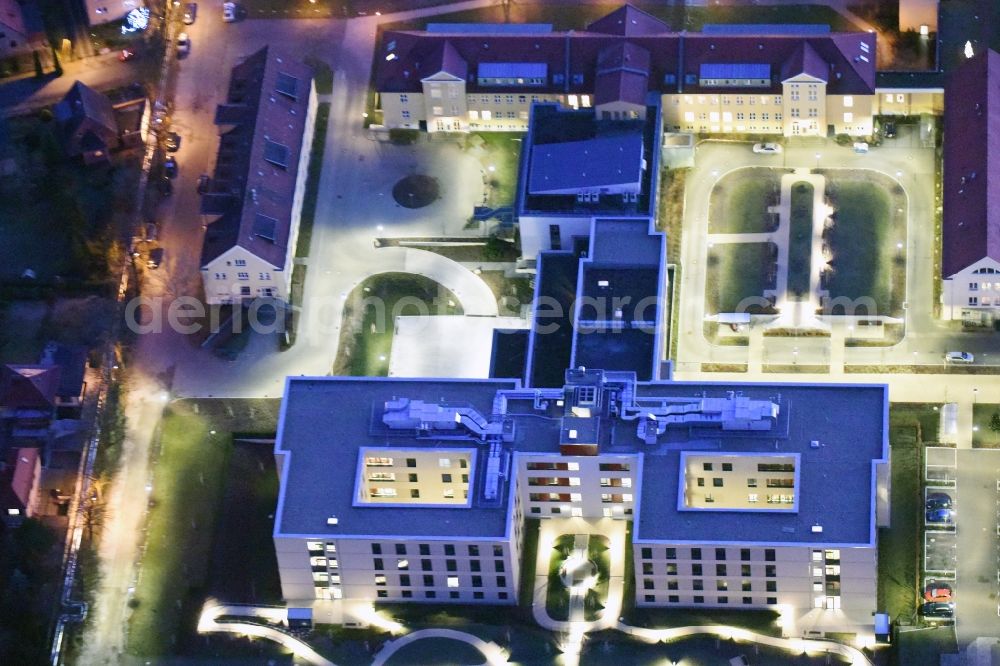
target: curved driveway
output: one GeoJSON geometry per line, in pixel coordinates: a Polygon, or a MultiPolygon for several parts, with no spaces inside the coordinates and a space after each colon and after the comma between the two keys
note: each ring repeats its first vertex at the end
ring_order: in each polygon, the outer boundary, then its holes
{"type": "Polygon", "coordinates": [[[427,629],[417,631],[397,639],[387,642],[375,657],[372,666],[382,666],[399,650],[412,643],[423,639],[434,638],[442,638],[464,642],[472,646],[485,656],[485,663],[491,666],[506,664],[507,660],[505,652],[493,642],[486,642],[472,634],[449,629],[427,629]]]}

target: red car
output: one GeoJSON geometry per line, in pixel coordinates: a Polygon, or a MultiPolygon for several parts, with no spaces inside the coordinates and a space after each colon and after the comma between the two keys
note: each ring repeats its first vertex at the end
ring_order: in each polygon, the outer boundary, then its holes
{"type": "Polygon", "coordinates": [[[925,589],[924,596],[925,601],[930,602],[948,602],[952,601],[952,589],[949,584],[935,581],[928,584],[925,589]]]}

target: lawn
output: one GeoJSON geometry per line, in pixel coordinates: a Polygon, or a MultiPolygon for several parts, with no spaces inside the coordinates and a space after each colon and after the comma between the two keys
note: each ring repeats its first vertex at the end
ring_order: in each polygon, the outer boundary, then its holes
{"type": "Polygon", "coordinates": [[[973,448],[1000,448],[1000,405],[994,404],[976,404],[973,409],[973,448]]]}
{"type": "Polygon", "coordinates": [[[520,151],[524,133],[510,132],[483,132],[470,134],[466,139],[466,150],[478,156],[485,177],[489,185],[487,205],[494,208],[513,205],[516,193],[520,151]]]}
{"type": "MultiPolygon", "coordinates": [[[[630,638],[618,632],[606,631],[588,634],[579,663],[583,666],[606,666],[611,663],[632,666],[668,666],[673,663],[688,666],[728,665],[732,659],[744,656],[753,664],[792,666],[825,666],[848,663],[838,658],[821,656],[792,655],[788,651],[745,643],[723,640],[707,636],[697,636],[664,644],[646,644],[630,638]]],[[[928,662],[910,662],[915,664],[928,662]]]]}
{"type": "Polygon", "coordinates": [[[781,637],[781,629],[778,623],[779,614],[775,611],[765,610],[743,610],[643,607],[636,607],[626,618],[626,623],[635,626],[654,628],[668,628],[688,626],[721,625],[740,627],[760,634],[781,637]]]}
{"type": "Polygon", "coordinates": [[[773,287],[777,247],[772,243],[728,243],[715,245],[709,248],[705,293],[707,313],[761,312],[770,309],[763,301],[764,291],[773,287]]]}
{"type": "Polygon", "coordinates": [[[344,320],[334,375],[361,376],[387,376],[395,319],[398,315],[462,314],[462,308],[454,294],[424,276],[399,273],[387,273],[371,277],[353,290],[344,309],[344,320]]]}
{"type": "Polygon", "coordinates": [[[242,595],[247,599],[276,600],[273,548],[265,535],[270,533],[269,515],[277,487],[265,477],[269,472],[263,461],[271,450],[266,444],[250,458],[244,458],[249,449],[234,446],[230,435],[235,431],[274,435],[279,401],[275,400],[185,400],[172,403],[164,413],[150,499],[146,541],[137,588],[130,605],[133,609],[128,628],[128,652],[141,656],[163,656],[197,643],[191,633],[206,595],[215,589],[242,595]],[[237,534],[222,534],[225,529],[239,530],[237,534]]]}
{"type": "Polygon", "coordinates": [[[778,216],[767,211],[767,207],[779,204],[780,192],[780,173],[773,169],[742,169],[723,178],[712,191],[710,205],[709,233],[756,233],[772,231],[777,228],[778,216]]]}
{"type": "Polygon", "coordinates": [[[813,232],[813,209],[814,187],[807,182],[798,182],[791,187],[791,201],[789,239],[789,259],[787,289],[789,295],[800,298],[808,294],[810,287],[811,261],[811,252],[813,232]]]}
{"type": "Polygon", "coordinates": [[[560,567],[573,550],[574,535],[561,535],[555,541],[550,555],[546,599],[546,612],[553,620],[564,621],[568,619],[569,601],[569,591],[562,581],[560,574],[560,567]]]}
{"type": "Polygon", "coordinates": [[[466,642],[445,638],[426,638],[405,646],[389,658],[385,663],[388,666],[435,664],[454,666],[462,665],[475,666],[484,663],[485,657],[480,651],[466,642]]]}
{"type": "MultiPolygon", "coordinates": [[[[829,265],[832,269],[825,285],[831,299],[841,298],[871,300],[876,314],[897,316],[903,312],[901,308],[905,290],[905,257],[896,244],[906,247],[905,214],[892,215],[893,197],[881,179],[857,180],[840,179],[827,173],[827,195],[834,210],[832,226],[823,234],[832,256],[829,265]]],[[[904,206],[900,193],[898,207],[904,206]]]]}
{"type": "Polygon", "coordinates": [[[331,104],[327,102],[318,104],[308,173],[302,206],[296,251],[296,257],[309,257],[312,233],[317,205],[319,182],[323,165],[326,137],[331,104]]]}
{"type": "Polygon", "coordinates": [[[891,619],[914,620],[919,584],[922,515],[921,510],[921,484],[925,442],[937,440],[939,412],[932,405],[913,403],[897,403],[890,406],[890,445],[891,467],[890,529],[880,529],[878,547],[878,566],[877,607],[890,615],[891,619]]]}

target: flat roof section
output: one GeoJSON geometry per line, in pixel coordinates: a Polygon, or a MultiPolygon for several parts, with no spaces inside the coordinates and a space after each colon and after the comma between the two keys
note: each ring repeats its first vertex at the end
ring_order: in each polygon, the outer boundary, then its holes
{"type": "Polygon", "coordinates": [[[391,431],[381,421],[385,401],[409,398],[466,404],[489,416],[497,390],[515,388],[520,382],[497,380],[393,380],[382,378],[288,378],[275,452],[290,454],[285,458],[274,534],[314,535],[318,537],[418,535],[430,537],[504,537],[508,527],[508,486],[504,486],[501,501],[488,507],[480,503],[486,456],[480,454],[472,482],[472,506],[452,508],[355,506],[355,473],[362,446],[368,456],[374,452],[411,447],[426,449],[442,448],[469,449],[470,440],[418,440],[410,430],[391,431]],[[337,524],[327,523],[334,516],[337,524]]]}
{"type": "Polygon", "coordinates": [[[670,429],[652,446],[643,446],[635,434],[635,423],[615,421],[612,440],[621,445],[631,442],[644,452],[641,497],[635,531],[636,541],[754,543],[873,544],[876,526],[874,462],[887,460],[887,395],[885,386],[871,385],[717,384],[657,383],[637,386],[638,397],[700,396],[723,397],[734,391],[754,399],[776,401],[780,411],[773,432],[725,432],[715,428],[694,427],[670,429]],[[732,452],[798,455],[797,512],[677,511],[677,501],[682,451],[704,455],[732,452]],[[823,527],[821,532],[812,531],[815,524],[823,527]]]}
{"type": "Polygon", "coordinates": [[[534,387],[561,387],[564,382],[564,374],[571,361],[573,333],[573,306],[575,299],[579,259],[575,254],[559,252],[544,252],[539,255],[538,264],[534,327],[530,339],[529,359],[531,365],[529,369],[530,385],[534,387]]]}
{"type": "Polygon", "coordinates": [[[500,329],[508,330],[527,329],[530,323],[517,317],[482,317],[459,315],[431,315],[427,316],[397,316],[394,323],[394,332],[390,357],[388,375],[392,377],[445,377],[473,379],[489,377],[495,330],[500,329]]]}

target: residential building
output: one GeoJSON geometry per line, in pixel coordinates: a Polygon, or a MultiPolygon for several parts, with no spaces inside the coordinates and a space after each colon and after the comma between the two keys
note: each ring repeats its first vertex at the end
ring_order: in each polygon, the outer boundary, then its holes
{"type": "Polygon", "coordinates": [[[37,5],[31,0],[0,0],[0,58],[7,58],[30,53],[35,50],[48,49],[48,42],[37,5]]]}
{"type": "Polygon", "coordinates": [[[517,380],[469,380],[321,377],[290,377],[287,381],[275,448],[280,484],[274,536],[283,593],[289,604],[321,606],[327,600],[516,604],[526,517],[558,521],[567,517],[632,521],[636,600],[639,606],[778,609],[789,636],[844,631],[872,637],[878,530],[888,520],[887,392],[885,386],[638,382],[633,373],[578,368],[566,372],[564,387],[524,389],[517,380]]]}
{"type": "Polygon", "coordinates": [[[875,84],[875,33],[831,33],[828,26],[776,25],[710,25],[702,33],[672,32],[665,23],[627,4],[580,31],[558,32],[542,23],[513,30],[493,24],[450,26],[438,23],[425,31],[387,31],[379,48],[375,86],[386,127],[424,128],[428,131],[525,130],[531,103],[556,101],[573,108],[593,107],[601,119],[639,119],[660,98],[666,130],[706,133],[746,133],[825,136],[829,133],[865,136],[871,134],[875,84]]]}
{"type": "Polygon", "coordinates": [[[550,250],[573,250],[579,243],[587,245],[593,222],[597,218],[638,218],[650,223],[656,198],[660,130],[658,106],[646,108],[634,118],[605,119],[593,108],[575,110],[551,102],[532,106],[528,133],[522,142],[518,186],[515,204],[523,260],[534,261],[539,252],[550,250]]]}
{"type": "Polygon", "coordinates": [[[952,71],[946,86],[946,104],[948,111],[944,119],[944,133],[942,251],[942,318],[959,319],[980,323],[991,323],[1000,311],[1000,178],[996,175],[1000,167],[1000,54],[992,50],[985,50],[952,71]]]}
{"type": "Polygon", "coordinates": [[[226,101],[217,108],[215,122],[220,128],[220,143],[211,184],[202,199],[201,212],[208,224],[201,255],[201,269],[206,301],[210,304],[245,303],[257,298],[289,299],[292,267],[308,170],[317,104],[311,68],[266,46],[233,68],[226,101]]]}
{"type": "Polygon", "coordinates": [[[126,17],[132,10],[142,8],[146,6],[142,0],[83,0],[87,15],[88,24],[94,26],[120,20],[126,17]]]}
{"type": "Polygon", "coordinates": [[[113,91],[114,99],[98,91],[77,80],[61,101],[54,106],[53,111],[60,128],[63,147],[68,157],[82,157],[85,164],[105,163],[110,160],[112,151],[141,144],[145,135],[147,107],[145,93],[141,87],[129,88],[113,91]]]}
{"type": "Polygon", "coordinates": [[[939,0],[899,0],[898,15],[898,27],[901,32],[914,31],[923,36],[928,36],[932,33],[937,33],[938,26],[939,0]]]}
{"type": "Polygon", "coordinates": [[[0,368],[0,442],[32,440],[43,444],[49,436],[49,429],[56,417],[56,404],[60,381],[60,370],[58,366],[24,365],[6,365],[0,368]]]}
{"type": "Polygon", "coordinates": [[[41,472],[41,461],[38,448],[12,448],[7,453],[4,462],[0,464],[0,517],[8,527],[16,527],[26,518],[31,518],[38,510],[39,481],[41,472]]]}

